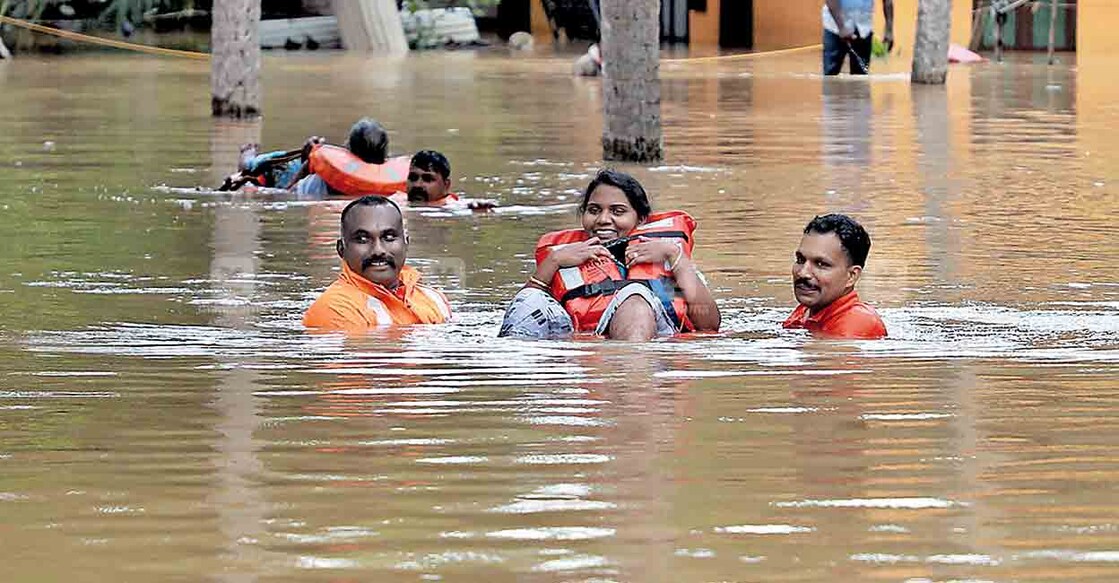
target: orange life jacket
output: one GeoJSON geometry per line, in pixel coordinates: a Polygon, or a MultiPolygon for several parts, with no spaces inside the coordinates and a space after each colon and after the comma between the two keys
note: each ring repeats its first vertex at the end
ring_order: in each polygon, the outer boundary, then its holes
{"type": "MultiPolygon", "coordinates": [[[[647,285],[661,300],[679,330],[692,330],[693,326],[687,318],[687,306],[667,264],[639,263],[627,269],[620,260],[590,260],[579,266],[559,269],[553,277],[550,288],[553,295],[571,316],[577,331],[594,330],[616,291],[635,281],[647,285]]],[[[623,244],[636,237],[667,238],[678,242],[687,257],[691,258],[694,242],[695,219],[683,211],[667,211],[650,215],[647,220],[615,243],[607,242],[607,248],[623,244]]],[[[548,233],[541,237],[536,246],[535,257],[539,265],[555,247],[587,240],[588,236],[585,230],[573,229],[548,233]]]]}
{"type": "Polygon", "coordinates": [[[451,310],[446,297],[439,291],[420,283],[420,274],[410,266],[404,265],[399,272],[400,284],[403,288],[403,298],[353,271],[343,260],[342,272],[336,280],[312,305],[303,316],[304,327],[329,330],[361,331],[383,326],[437,323],[445,322],[450,316],[451,310]]]}
{"type": "Polygon", "coordinates": [[[406,189],[406,180],[410,167],[410,158],[406,156],[392,157],[383,164],[372,164],[365,162],[345,148],[326,144],[318,144],[312,150],[309,161],[311,172],[320,176],[328,186],[344,195],[352,196],[375,195],[389,196],[396,192],[406,189]]]}
{"type": "MultiPolygon", "coordinates": [[[[453,193],[448,193],[443,197],[438,200],[421,203],[414,203],[418,206],[441,207],[454,203],[460,201],[460,195],[453,193]]],[[[412,205],[413,203],[409,202],[407,192],[398,191],[389,197],[391,199],[401,207],[412,205]]]]}

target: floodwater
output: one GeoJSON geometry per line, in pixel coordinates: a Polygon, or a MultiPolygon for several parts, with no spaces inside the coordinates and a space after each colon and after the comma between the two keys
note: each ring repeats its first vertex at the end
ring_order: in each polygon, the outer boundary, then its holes
{"type": "Polygon", "coordinates": [[[1031,57],[952,70],[946,88],[910,87],[903,58],[879,66],[869,79],[820,79],[815,54],[662,67],[668,161],[656,168],[632,168],[663,208],[685,208],[699,220],[697,256],[725,313],[723,334],[638,345],[594,341],[526,342],[495,338],[503,304],[525,280],[538,235],[575,224],[573,202],[600,163],[600,81],[569,78],[569,58],[462,52],[383,59],[326,54],[268,55],[265,67],[265,119],[250,125],[210,120],[207,64],[105,53],[0,62],[0,230],[0,307],[0,542],[5,580],[200,581],[1119,581],[1119,249],[1119,114],[1112,63],[1045,66],[1031,57]],[[487,215],[410,211],[411,261],[451,297],[457,319],[448,325],[375,332],[360,338],[305,334],[298,318],[339,267],[332,246],[342,203],[212,193],[245,140],[288,149],[314,133],[338,139],[363,114],[390,126],[393,151],[439,148],[451,157],[456,187],[471,196],[497,199],[503,208],[487,215]],[[850,212],[866,224],[875,242],[860,291],[884,316],[892,337],[879,342],[829,342],[778,328],[793,304],[788,271],[803,223],[825,210],[850,212]]]}

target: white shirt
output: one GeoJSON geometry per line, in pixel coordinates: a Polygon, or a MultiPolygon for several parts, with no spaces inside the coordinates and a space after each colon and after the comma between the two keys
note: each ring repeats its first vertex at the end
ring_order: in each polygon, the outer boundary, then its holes
{"type": "MultiPolygon", "coordinates": [[[[861,38],[867,38],[873,31],[873,20],[874,0],[840,0],[839,3],[846,29],[857,34],[861,38]]],[[[833,33],[842,36],[826,2],[822,8],[822,19],[825,30],[833,33]]]]}

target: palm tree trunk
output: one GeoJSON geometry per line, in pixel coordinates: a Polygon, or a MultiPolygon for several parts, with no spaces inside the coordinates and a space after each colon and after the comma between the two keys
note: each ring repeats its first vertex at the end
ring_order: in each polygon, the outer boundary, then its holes
{"type": "Polygon", "coordinates": [[[912,72],[912,81],[916,83],[929,84],[945,84],[948,62],[947,56],[950,38],[951,0],[919,0],[916,37],[913,51],[912,72]]]}
{"type": "Polygon", "coordinates": [[[605,160],[644,162],[656,162],[663,159],[663,143],[660,108],[659,53],[659,0],[603,0],[601,6],[602,16],[601,47],[604,64],[603,94],[604,110],[603,156],[605,160]]]}
{"type": "Polygon", "coordinates": [[[213,4],[211,84],[212,88],[212,114],[216,116],[247,118],[259,116],[261,111],[261,90],[260,79],[261,57],[258,29],[261,12],[261,0],[215,0],[213,4]]]}

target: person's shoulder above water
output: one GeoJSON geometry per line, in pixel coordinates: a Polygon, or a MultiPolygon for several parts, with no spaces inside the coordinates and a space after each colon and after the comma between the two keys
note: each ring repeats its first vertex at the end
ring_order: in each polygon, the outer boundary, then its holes
{"type": "Polygon", "coordinates": [[[875,339],[887,336],[885,324],[875,309],[860,300],[856,292],[852,291],[831,304],[825,309],[815,314],[810,314],[807,306],[799,305],[783,323],[783,327],[788,329],[803,328],[815,334],[832,338],[875,339]]]}

